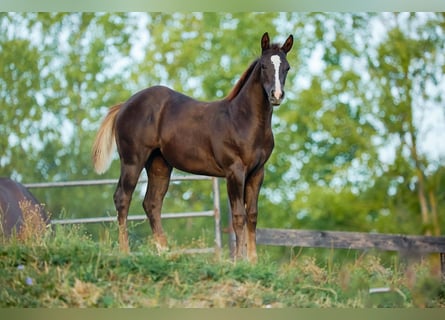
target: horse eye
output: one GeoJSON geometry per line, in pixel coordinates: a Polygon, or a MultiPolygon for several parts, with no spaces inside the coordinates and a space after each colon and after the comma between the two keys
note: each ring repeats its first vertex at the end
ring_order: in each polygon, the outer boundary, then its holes
{"type": "Polygon", "coordinates": [[[265,70],[266,68],[267,70],[267,66],[265,64],[261,64],[261,69],[265,70]]]}

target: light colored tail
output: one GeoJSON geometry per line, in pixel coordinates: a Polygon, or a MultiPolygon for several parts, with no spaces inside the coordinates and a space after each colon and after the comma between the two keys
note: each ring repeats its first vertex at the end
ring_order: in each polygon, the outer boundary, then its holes
{"type": "Polygon", "coordinates": [[[99,174],[103,173],[109,168],[112,159],[112,155],[114,151],[116,146],[115,137],[115,120],[116,116],[122,105],[121,103],[110,108],[109,112],[104,119],[97,133],[92,149],[92,159],[95,171],[99,174]]]}

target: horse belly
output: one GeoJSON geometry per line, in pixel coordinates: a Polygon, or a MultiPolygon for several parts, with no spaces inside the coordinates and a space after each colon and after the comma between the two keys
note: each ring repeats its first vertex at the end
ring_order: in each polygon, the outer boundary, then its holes
{"type": "Polygon", "coordinates": [[[184,142],[182,143],[169,143],[161,147],[161,152],[169,164],[178,169],[189,173],[212,176],[216,176],[221,177],[225,175],[222,169],[217,163],[210,148],[199,147],[195,144],[188,144],[184,142]]]}

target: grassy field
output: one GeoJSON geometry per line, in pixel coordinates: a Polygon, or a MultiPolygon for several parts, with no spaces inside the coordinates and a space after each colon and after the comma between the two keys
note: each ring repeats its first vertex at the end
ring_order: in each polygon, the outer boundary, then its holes
{"type": "Polygon", "coordinates": [[[11,239],[2,241],[0,248],[0,307],[229,307],[251,307],[270,308],[293,307],[351,307],[355,308],[372,307],[445,307],[445,285],[440,279],[440,271],[424,261],[407,266],[395,260],[387,266],[375,255],[367,254],[348,262],[319,262],[313,255],[302,254],[282,262],[275,262],[262,251],[259,263],[254,266],[244,262],[234,263],[226,257],[218,259],[212,254],[199,254],[194,255],[169,252],[159,255],[153,246],[146,243],[133,247],[134,254],[127,255],[120,254],[114,241],[94,241],[77,227],[59,227],[54,231],[43,235],[31,234],[21,240],[11,239]],[[377,288],[387,288],[382,292],[375,292],[377,288]]]}

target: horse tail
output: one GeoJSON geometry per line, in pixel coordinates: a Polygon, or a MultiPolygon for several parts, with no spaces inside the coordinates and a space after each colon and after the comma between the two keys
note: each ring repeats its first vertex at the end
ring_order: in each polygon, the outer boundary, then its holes
{"type": "Polygon", "coordinates": [[[121,103],[110,108],[109,112],[104,119],[98,131],[93,144],[92,151],[92,159],[95,171],[99,174],[103,173],[109,168],[112,159],[112,155],[114,151],[116,146],[115,137],[115,120],[116,116],[122,105],[121,103]]]}

